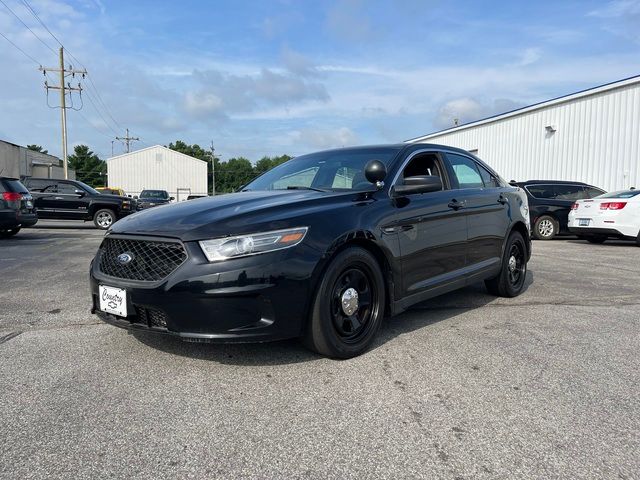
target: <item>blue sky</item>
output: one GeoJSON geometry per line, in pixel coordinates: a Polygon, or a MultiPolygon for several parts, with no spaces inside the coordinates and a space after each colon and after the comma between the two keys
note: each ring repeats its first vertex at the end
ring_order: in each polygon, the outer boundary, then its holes
{"type": "MultiPolygon", "coordinates": [[[[319,149],[346,145],[396,142],[450,126],[455,118],[465,122],[597,85],[640,74],[640,0],[527,2],[404,0],[378,2],[358,0],[314,1],[183,1],[177,2],[82,0],[27,0],[47,26],[88,70],[94,83],[87,85],[82,111],[68,111],[70,145],[85,143],[105,158],[111,154],[111,141],[127,127],[143,140],[136,147],[181,140],[206,146],[212,141],[222,159],[241,155],[257,161],[262,155],[299,154],[319,149]]],[[[37,64],[0,37],[0,138],[19,144],[36,143],[60,154],[59,110],[48,108],[37,63],[53,67],[58,59],[0,3],[0,31],[36,60],[37,64]]],[[[57,43],[29,12],[22,0],[2,0],[51,48],[57,50],[57,43]]],[[[122,152],[122,144],[114,143],[115,154],[122,152]]]]}

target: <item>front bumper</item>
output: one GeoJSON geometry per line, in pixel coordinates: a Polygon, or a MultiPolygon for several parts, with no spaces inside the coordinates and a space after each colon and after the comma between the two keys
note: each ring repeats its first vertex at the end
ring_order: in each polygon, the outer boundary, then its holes
{"type": "Polygon", "coordinates": [[[99,271],[101,250],[92,263],[90,277],[93,313],[107,323],[131,330],[145,330],[177,336],[185,340],[213,342],[254,342],[269,341],[300,336],[304,327],[313,290],[313,274],[322,256],[304,244],[286,250],[209,264],[196,242],[185,242],[188,259],[161,282],[143,282],[110,277],[99,271]],[[127,293],[127,317],[123,318],[100,311],[99,292],[100,284],[125,289],[127,293]]]}

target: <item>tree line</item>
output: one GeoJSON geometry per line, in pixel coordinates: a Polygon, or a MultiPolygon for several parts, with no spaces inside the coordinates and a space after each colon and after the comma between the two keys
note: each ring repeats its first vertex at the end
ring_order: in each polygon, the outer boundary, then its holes
{"type": "MultiPolygon", "coordinates": [[[[249,159],[242,157],[234,157],[222,162],[211,150],[204,149],[197,144],[190,145],[178,139],[175,143],[169,143],[168,148],[207,162],[208,168],[208,184],[209,194],[213,194],[213,184],[215,180],[215,194],[233,192],[256,177],[276,166],[287,161],[293,157],[286,154],[272,157],[264,156],[254,164],[249,159]]],[[[76,145],[72,154],[68,156],[68,167],[76,172],[76,179],[95,187],[107,186],[107,176],[106,161],[99,158],[97,154],[90,150],[87,145],[76,145]]],[[[28,145],[27,148],[44,153],[48,153],[40,145],[28,145]]]]}

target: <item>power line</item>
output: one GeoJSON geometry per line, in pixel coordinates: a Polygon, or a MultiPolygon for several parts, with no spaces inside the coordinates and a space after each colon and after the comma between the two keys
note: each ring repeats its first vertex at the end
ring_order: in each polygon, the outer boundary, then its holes
{"type": "Polygon", "coordinates": [[[21,48],[1,32],[0,31],[0,35],[19,51],[29,59],[36,63],[36,64],[41,65],[41,62],[39,62],[33,57],[27,53],[21,48]]]}
{"type": "MultiPolygon", "coordinates": [[[[87,75],[87,78],[94,91],[98,103],[100,103],[104,109],[106,114],[113,122],[116,127],[122,128],[118,121],[114,118],[106,104],[103,100],[97,88],[90,75],[87,75]]],[[[27,0],[22,0],[22,2],[33,16],[60,46],[63,47],[62,43],[50,29],[46,25],[31,6],[27,0]]],[[[73,59],[85,70],[87,70],[86,66],[81,62],[67,49],[66,50],[67,54],[73,59]]]]}
{"type": "Polygon", "coordinates": [[[5,0],[0,0],[0,3],[2,3],[8,11],[26,27],[33,35],[36,38],[46,47],[53,53],[56,54],[55,50],[45,42],[15,13],[4,1],[5,0]]]}

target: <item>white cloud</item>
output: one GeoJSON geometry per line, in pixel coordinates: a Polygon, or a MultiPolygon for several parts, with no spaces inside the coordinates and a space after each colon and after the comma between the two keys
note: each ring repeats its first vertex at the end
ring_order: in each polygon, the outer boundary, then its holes
{"type": "Polygon", "coordinates": [[[537,62],[542,57],[542,52],[540,48],[527,48],[522,52],[520,60],[516,64],[520,66],[525,66],[530,65],[537,62]]]}
{"type": "Polygon", "coordinates": [[[308,128],[291,132],[290,135],[292,145],[298,147],[303,146],[312,149],[319,149],[336,148],[358,144],[358,137],[349,127],[341,127],[336,129],[328,129],[308,128]]]}

